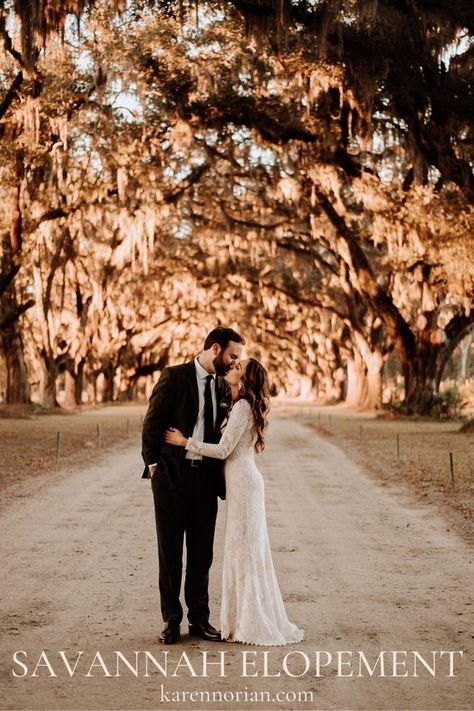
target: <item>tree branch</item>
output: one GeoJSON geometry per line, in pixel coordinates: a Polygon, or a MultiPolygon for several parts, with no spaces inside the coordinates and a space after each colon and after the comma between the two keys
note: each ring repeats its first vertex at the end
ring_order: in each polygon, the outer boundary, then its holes
{"type": "Polygon", "coordinates": [[[349,250],[353,268],[357,276],[362,294],[368,299],[376,313],[380,316],[386,327],[388,333],[396,348],[403,366],[407,365],[410,359],[415,358],[416,345],[414,335],[409,325],[393,302],[391,298],[382,288],[375,278],[367,258],[359,243],[356,235],[346,224],[344,220],[337,212],[327,197],[316,187],[316,196],[322,208],[342,239],[346,244],[349,250]]]}
{"type": "Polygon", "coordinates": [[[35,305],[35,301],[31,299],[18,306],[4,317],[0,322],[0,330],[4,330],[10,326],[18,320],[20,316],[30,308],[35,305]]]}
{"type": "Polygon", "coordinates": [[[261,229],[273,229],[289,222],[289,219],[283,219],[279,221],[271,223],[261,223],[253,220],[247,219],[242,219],[237,217],[233,215],[227,210],[222,201],[220,203],[221,210],[228,219],[237,224],[241,224],[245,226],[258,228],[261,229]]]}
{"type": "Polygon", "coordinates": [[[23,75],[21,70],[16,76],[9,88],[3,100],[0,104],[0,121],[8,110],[10,106],[18,95],[18,90],[21,85],[23,81],[23,75]]]}
{"type": "Polygon", "coordinates": [[[195,184],[210,167],[209,163],[206,162],[201,165],[194,168],[188,176],[177,186],[164,194],[163,199],[165,203],[171,204],[175,204],[179,198],[191,185],[195,184]]]}
{"type": "Polygon", "coordinates": [[[0,13],[0,34],[3,38],[4,47],[5,51],[9,53],[18,63],[24,70],[25,64],[22,55],[13,47],[12,40],[6,29],[5,15],[2,13],[0,13]]]}
{"type": "Polygon", "coordinates": [[[9,287],[17,273],[19,272],[20,268],[20,264],[14,264],[9,270],[4,273],[0,275],[0,298],[9,287]]]}

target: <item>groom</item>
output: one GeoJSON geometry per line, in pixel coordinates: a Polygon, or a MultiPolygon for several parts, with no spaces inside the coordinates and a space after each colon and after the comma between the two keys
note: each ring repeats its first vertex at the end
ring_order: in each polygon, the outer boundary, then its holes
{"type": "Polygon", "coordinates": [[[178,428],[185,436],[212,442],[219,441],[221,424],[226,414],[222,399],[227,390],[223,376],[239,361],[245,341],[237,332],[229,328],[218,327],[208,334],[202,352],[190,362],[164,369],[152,393],[143,425],[142,440],[142,455],[146,465],[144,477],[150,476],[154,499],[159,561],[159,584],[162,614],[165,626],[158,638],[162,644],[173,644],[179,640],[183,610],[180,600],[184,535],[187,554],[184,592],[188,611],[189,633],[211,641],[220,641],[220,633],[209,624],[208,588],[209,570],[212,562],[214,533],[217,511],[217,495],[225,499],[225,487],[222,461],[204,458],[187,452],[184,448],[167,445],[163,440],[164,432],[170,427],[178,428]]]}

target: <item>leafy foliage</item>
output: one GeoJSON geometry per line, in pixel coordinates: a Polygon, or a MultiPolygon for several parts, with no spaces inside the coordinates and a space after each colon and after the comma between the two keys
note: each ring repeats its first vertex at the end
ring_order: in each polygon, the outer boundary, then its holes
{"type": "Polygon", "coordinates": [[[404,407],[409,411],[430,411],[451,354],[472,328],[474,284],[473,248],[472,33],[474,19],[471,4],[342,0],[338,2],[179,2],[112,4],[100,1],[54,5],[35,1],[13,6],[0,2],[0,28],[5,51],[0,60],[0,137],[4,157],[0,172],[2,254],[0,340],[4,353],[16,342],[15,358],[6,365],[7,400],[19,389],[7,386],[25,375],[24,354],[35,389],[44,402],[55,403],[58,377],[70,390],[68,398],[80,403],[86,388],[93,401],[100,381],[106,397],[134,396],[139,379],[199,349],[203,333],[220,321],[243,329],[256,354],[271,366],[276,388],[295,393],[305,388],[326,399],[344,397],[355,406],[380,406],[384,363],[395,350],[405,379],[404,407]],[[20,28],[17,40],[6,23],[20,28]]]}

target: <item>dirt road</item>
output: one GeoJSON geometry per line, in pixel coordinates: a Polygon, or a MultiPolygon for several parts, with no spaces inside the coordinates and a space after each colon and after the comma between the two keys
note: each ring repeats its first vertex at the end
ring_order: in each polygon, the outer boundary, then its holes
{"type": "MultiPolygon", "coordinates": [[[[165,649],[156,642],[161,626],[157,588],[157,567],[152,498],[149,483],[140,479],[141,465],[138,448],[113,453],[106,463],[89,470],[53,473],[18,486],[19,495],[1,512],[0,543],[2,554],[0,709],[270,709],[473,709],[473,553],[431,508],[417,503],[395,486],[384,486],[352,464],[333,444],[287,416],[274,414],[266,452],[258,461],[266,480],[268,522],[277,573],[291,619],[306,630],[306,641],[291,647],[265,649],[240,645],[202,643],[184,636],[181,644],[165,649]],[[415,650],[434,671],[435,677],[418,658],[414,677],[415,650]],[[146,650],[161,664],[161,672],[147,657],[146,650]],[[207,650],[207,661],[219,663],[203,668],[207,650]],[[455,676],[449,677],[451,659],[455,676]]],[[[225,506],[220,508],[211,583],[212,621],[218,623],[222,540],[225,506]]]]}

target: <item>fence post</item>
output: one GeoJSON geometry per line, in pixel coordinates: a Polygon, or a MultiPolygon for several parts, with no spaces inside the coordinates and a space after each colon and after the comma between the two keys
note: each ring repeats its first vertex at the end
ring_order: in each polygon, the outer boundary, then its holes
{"type": "Polygon", "coordinates": [[[57,432],[56,443],[56,464],[58,469],[59,469],[60,457],[60,442],[61,436],[60,432],[57,432]]]}
{"type": "Polygon", "coordinates": [[[454,466],[453,453],[449,451],[450,466],[451,482],[452,490],[452,494],[455,495],[455,473],[454,466]]]}

